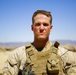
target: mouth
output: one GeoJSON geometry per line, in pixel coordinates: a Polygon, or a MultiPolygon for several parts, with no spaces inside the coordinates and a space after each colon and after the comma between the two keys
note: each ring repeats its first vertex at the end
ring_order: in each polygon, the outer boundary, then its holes
{"type": "Polygon", "coordinates": [[[44,35],[46,33],[42,32],[44,33],[39,33],[40,35],[44,35]]]}

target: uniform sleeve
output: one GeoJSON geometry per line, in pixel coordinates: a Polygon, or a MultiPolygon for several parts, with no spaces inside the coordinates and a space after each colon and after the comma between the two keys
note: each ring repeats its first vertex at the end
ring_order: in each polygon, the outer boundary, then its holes
{"type": "Polygon", "coordinates": [[[19,69],[23,69],[23,66],[26,60],[26,55],[25,48],[24,47],[20,47],[16,49],[12,52],[11,52],[7,61],[4,68],[4,74],[2,75],[18,75],[19,69]]]}
{"type": "Polygon", "coordinates": [[[64,70],[65,74],[70,75],[76,75],[76,52],[70,51],[66,49],[61,47],[59,51],[59,55],[60,54],[62,59],[64,63],[63,66],[64,64],[64,70]]]}

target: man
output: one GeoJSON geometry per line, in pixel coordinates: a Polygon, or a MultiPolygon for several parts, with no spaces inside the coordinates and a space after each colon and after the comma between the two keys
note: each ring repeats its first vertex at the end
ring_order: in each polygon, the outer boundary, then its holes
{"type": "Polygon", "coordinates": [[[63,68],[62,64],[61,59],[57,54],[58,54],[57,49],[58,51],[58,43],[54,44],[54,45],[50,42],[49,37],[50,33],[52,30],[52,16],[50,12],[43,10],[38,10],[33,14],[32,19],[32,23],[31,28],[34,34],[34,41],[31,43],[25,46],[20,47],[13,51],[11,55],[8,60],[4,71],[5,75],[19,75],[17,74],[22,75],[20,74],[27,75],[63,75],[63,68]]]}

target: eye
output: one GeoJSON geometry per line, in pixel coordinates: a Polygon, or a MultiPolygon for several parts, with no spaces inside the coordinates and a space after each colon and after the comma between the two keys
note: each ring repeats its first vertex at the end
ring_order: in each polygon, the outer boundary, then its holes
{"type": "Polygon", "coordinates": [[[40,23],[36,23],[35,26],[40,26],[41,24],[40,23]]]}
{"type": "Polygon", "coordinates": [[[47,23],[42,24],[45,26],[46,26],[50,25],[47,23]]]}

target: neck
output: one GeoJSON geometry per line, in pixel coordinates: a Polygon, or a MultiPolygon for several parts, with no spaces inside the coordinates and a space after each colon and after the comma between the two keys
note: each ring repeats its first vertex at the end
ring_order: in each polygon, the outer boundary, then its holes
{"type": "Polygon", "coordinates": [[[37,48],[43,48],[51,41],[47,40],[34,40],[33,45],[37,48]]]}

